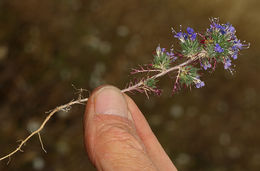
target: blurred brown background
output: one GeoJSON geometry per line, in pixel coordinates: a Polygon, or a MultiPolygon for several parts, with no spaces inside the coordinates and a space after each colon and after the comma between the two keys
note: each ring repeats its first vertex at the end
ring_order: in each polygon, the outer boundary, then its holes
{"type": "MultiPolygon", "coordinates": [[[[251,48],[243,51],[236,63],[236,73],[232,75],[223,70],[223,66],[219,66],[216,72],[203,76],[207,86],[201,89],[183,90],[175,96],[170,96],[173,83],[166,78],[162,80],[161,85],[165,90],[161,98],[153,97],[149,100],[142,94],[130,95],[142,110],[159,140],[179,170],[184,171],[196,170],[200,171],[260,171],[260,165],[260,101],[259,58],[260,33],[260,0],[199,0],[195,1],[181,0],[52,0],[38,1],[34,0],[0,0],[0,151],[0,155],[6,154],[18,146],[16,141],[25,137],[40,124],[46,115],[46,111],[77,97],[71,83],[80,88],[84,88],[90,90],[104,83],[113,84],[123,89],[130,78],[129,72],[132,67],[151,61],[152,53],[159,43],[168,49],[173,42],[170,27],[178,28],[181,23],[185,29],[188,25],[199,31],[204,31],[209,24],[209,17],[219,17],[222,23],[230,22],[236,27],[239,38],[251,42],[251,48]]],[[[48,153],[42,151],[37,137],[33,137],[23,149],[25,153],[19,153],[13,157],[10,164],[6,165],[6,161],[0,163],[0,170],[25,170],[68,171],[95,170],[88,160],[84,150],[82,134],[83,130],[82,121],[84,106],[74,106],[68,113],[60,112],[49,122],[41,134],[48,153]]]]}

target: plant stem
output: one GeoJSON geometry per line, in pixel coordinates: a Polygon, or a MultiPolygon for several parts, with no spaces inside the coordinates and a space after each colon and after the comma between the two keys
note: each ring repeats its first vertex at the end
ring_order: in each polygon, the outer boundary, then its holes
{"type": "MultiPolygon", "coordinates": [[[[59,106],[52,110],[44,120],[38,129],[34,131],[23,140],[20,143],[16,149],[8,154],[0,158],[0,161],[5,160],[3,159],[9,158],[9,162],[11,157],[12,156],[19,151],[23,152],[22,151],[22,148],[33,136],[37,134],[39,135],[39,139],[41,143],[42,149],[46,152],[43,146],[43,145],[42,141],[40,137],[40,133],[45,126],[46,124],[51,118],[54,114],[60,111],[67,111],[66,109],[70,108],[72,105],[76,104],[80,104],[84,103],[88,101],[88,98],[79,98],[78,100],[74,100],[66,104],[59,106]]],[[[160,73],[156,74],[151,77],[141,81],[134,85],[127,88],[121,90],[122,93],[129,92],[135,90],[144,85],[145,81],[146,81],[149,79],[155,79],[163,76],[168,73],[178,69],[197,60],[197,59],[203,55],[204,56],[203,54],[199,54],[194,57],[176,66],[170,68],[166,70],[162,70],[160,73]]]]}

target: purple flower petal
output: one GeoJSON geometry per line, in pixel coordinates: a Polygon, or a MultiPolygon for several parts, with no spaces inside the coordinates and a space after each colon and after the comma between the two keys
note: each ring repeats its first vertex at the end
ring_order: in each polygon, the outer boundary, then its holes
{"type": "Polygon", "coordinates": [[[197,34],[195,33],[194,32],[191,36],[191,40],[193,41],[196,40],[197,34]]]}
{"type": "Polygon", "coordinates": [[[188,27],[187,29],[187,33],[190,35],[193,35],[194,31],[193,28],[188,27]]]}
{"type": "Polygon", "coordinates": [[[221,47],[217,42],[215,46],[215,51],[219,53],[225,52],[224,51],[223,47],[222,49],[221,47]]]}
{"type": "Polygon", "coordinates": [[[224,64],[224,69],[229,69],[232,64],[231,65],[231,60],[230,59],[226,59],[225,63],[224,64]]]}

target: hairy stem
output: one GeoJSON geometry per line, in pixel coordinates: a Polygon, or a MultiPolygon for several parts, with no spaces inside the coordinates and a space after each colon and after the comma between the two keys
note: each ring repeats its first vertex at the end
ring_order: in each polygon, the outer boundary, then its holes
{"type": "MultiPolygon", "coordinates": [[[[22,152],[22,148],[34,135],[38,135],[41,146],[44,152],[45,151],[46,152],[43,146],[42,140],[40,134],[40,133],[44,128],[46,124],[51,118],[54,114],[60,111],[65,111],[73,105],[76,104],[81,104],[88,101],[88,98],[79,98],[78,100],[74,100],[68,103],[57,107],[50,112],[44,120],[38,129],[34,131],[23,140],[20,143],[16,149],[8,154],[0,158],[0,161],[9,158],[9,162],[10,160],[10,158],[16,153],[20,151],[22,152]]],[[[200,57],[206,55],[201,53],[190,59],[176,66],[174,66],[166,70],[162,70],[160,73],[156,74],[149,78],[141,81],[136,84],[129,87],[121,90],[122,93],[129,92],[139,88],[140,87],[144,85],[145,81],[146,81],[149,79],[155,79],[163,76],[168,73],[178,69],[197,60],[200,57]]]]}

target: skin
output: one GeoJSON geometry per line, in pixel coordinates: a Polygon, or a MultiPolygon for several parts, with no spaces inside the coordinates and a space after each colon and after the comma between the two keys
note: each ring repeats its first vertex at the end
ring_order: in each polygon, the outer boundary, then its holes
{"type": "Polygon", "coordinates": [[[113,170],[151,170],[175,171],[177,170],[162,147],[153,133],[150,127],[142,113],[132,99],[125,94],[121,93],[120,90],[112,86],[102,86],[97,88],[90,97],[86,106],[84,118],[84,142],[87,153],[91,161],[99,171],[100,170],[108,171],[113,170]],[[114,110],[110,110],[107,114],[106,112],[102,113],[104,108],[120,108],[119,113],[114,110]],[[101,96],[100,92],[104,93],[101,96]]]}

